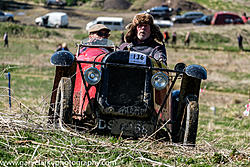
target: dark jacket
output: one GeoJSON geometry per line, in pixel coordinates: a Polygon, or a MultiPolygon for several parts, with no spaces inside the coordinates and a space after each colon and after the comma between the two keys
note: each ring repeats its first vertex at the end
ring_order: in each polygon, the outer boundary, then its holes
{"type": "Polygon", "coordinates": [[[156,59],[156,60],[164,62],[166,64],[167,61],[166,50],[164,45],[162,45],[151,38],[148,39],[143,42],[144,43],[139,44],[135,42],[129,43],[123,43],[119,48],[119,50],[125,50],[136,51],[147,55],[156,59]]]}

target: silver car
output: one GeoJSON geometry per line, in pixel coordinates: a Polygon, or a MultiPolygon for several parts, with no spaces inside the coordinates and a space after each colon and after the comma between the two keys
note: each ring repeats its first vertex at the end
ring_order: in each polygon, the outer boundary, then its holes
{"type": "Polygon", "coordinates": [[[9,13],[7,13],[0,11],[0,21],[9,21],[13,22],[14,20],[14,15],[9,13]]]}

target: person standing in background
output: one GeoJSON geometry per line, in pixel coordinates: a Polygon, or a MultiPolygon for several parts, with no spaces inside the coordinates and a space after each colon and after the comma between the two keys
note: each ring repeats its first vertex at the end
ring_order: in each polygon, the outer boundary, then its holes
{"type": "Polygon", "coordinates": [[[165,30],[163,33],[164,39],[166,44],[168,45],[168,41],[170,37],[169,38],[169,33],[165,30]]]}
{"type": "Polygon", "coordinates": [[[124,39],[124,32],[122,32],[121,35],[120,45],[125,42],[124,39]]]}
{"type": "Polygon", "coordinates": [[[8,33],[6,31],[3,38],[4,42],[4,47],[8,47],[8,33]]]}
{"type": "Polygon", "coordinates": [[[243,38],[241,34],[239,33],[237,37],[239,49],[242,50],[243,50],[243,38]]]}
{"type": "Polygon", "coordinates": [[[175,45],[176,45],[177,37],[177,35],[175,31],[172,33],[172,39],[171,44],[172,42],[172,48],[174,44],[175,45]]]}
{"type": "Polygon", "coordinates": [[[189,46],[190,42],[190,32],[187,32],[185,38],[184,43],[185,47],[186,45],[189,46]]]}

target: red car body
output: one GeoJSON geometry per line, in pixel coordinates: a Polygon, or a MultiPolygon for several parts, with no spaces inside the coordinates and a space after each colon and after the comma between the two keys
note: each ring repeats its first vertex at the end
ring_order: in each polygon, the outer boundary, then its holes
{"type": "Polygon", "coordinates": [[[244,24],[244,23],[241,17],[236,14],[229,12],[216,12],[213,17],[211,23],[211,25],[218,25],[233,24],[244,24]]]}
{"type": "MultiPolygon", "coordinates": [[[[73,118],[81,120],[84,113],[87,109],[87,107],[89,103],[89,101],[86,95],[85,94],[86,91],[82,81],[82,79],[79,65],[78,64],[76,71],[76,77],[74,89],[73,98],[73,109],[74,113],[81,116],[76,116],[73,118]]],[[[101,48],[87,48],[87,49],[79,54],[80,55],[76,57],[77,60],[82,61],[90,61],[101,62],[104,57],[108,52],[105,50],[101,48]]],[[[96,88],[95,86],[91,86],[88,91],[90,99],[91,99],[95,98],[96,94],[96,88]]],[[[92,64],[90,64],[82,63],[81,66],[82,70],[84,71],[92,66],[92,64]]],[[[100,70],[101,66],[102,65],[96,65],[95,67],[100,70]]],[[[88,83],[86,83],[87,85],[88,87],[88,83]]]]}

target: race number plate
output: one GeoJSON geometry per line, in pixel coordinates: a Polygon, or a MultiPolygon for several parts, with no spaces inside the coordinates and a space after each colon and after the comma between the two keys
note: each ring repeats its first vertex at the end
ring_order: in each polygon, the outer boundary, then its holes
{"type": "Polygon", "coordinates": [[[147,56],[144,54],[136,52],[131,51],[129,57],[129,63],[138,64],[146,65],[146,60],[147,56]]]}
{"type": "Polygon", "coordinates": [[[138,137],[148,136],[152,134],[154,131],[154,125],[149,123],[145,121],[130,120],[124,119],[115,119],[112,124],[111,127],[111,133],[116,135],[120,135],[121,134],[125,136],[138,137]]]}

